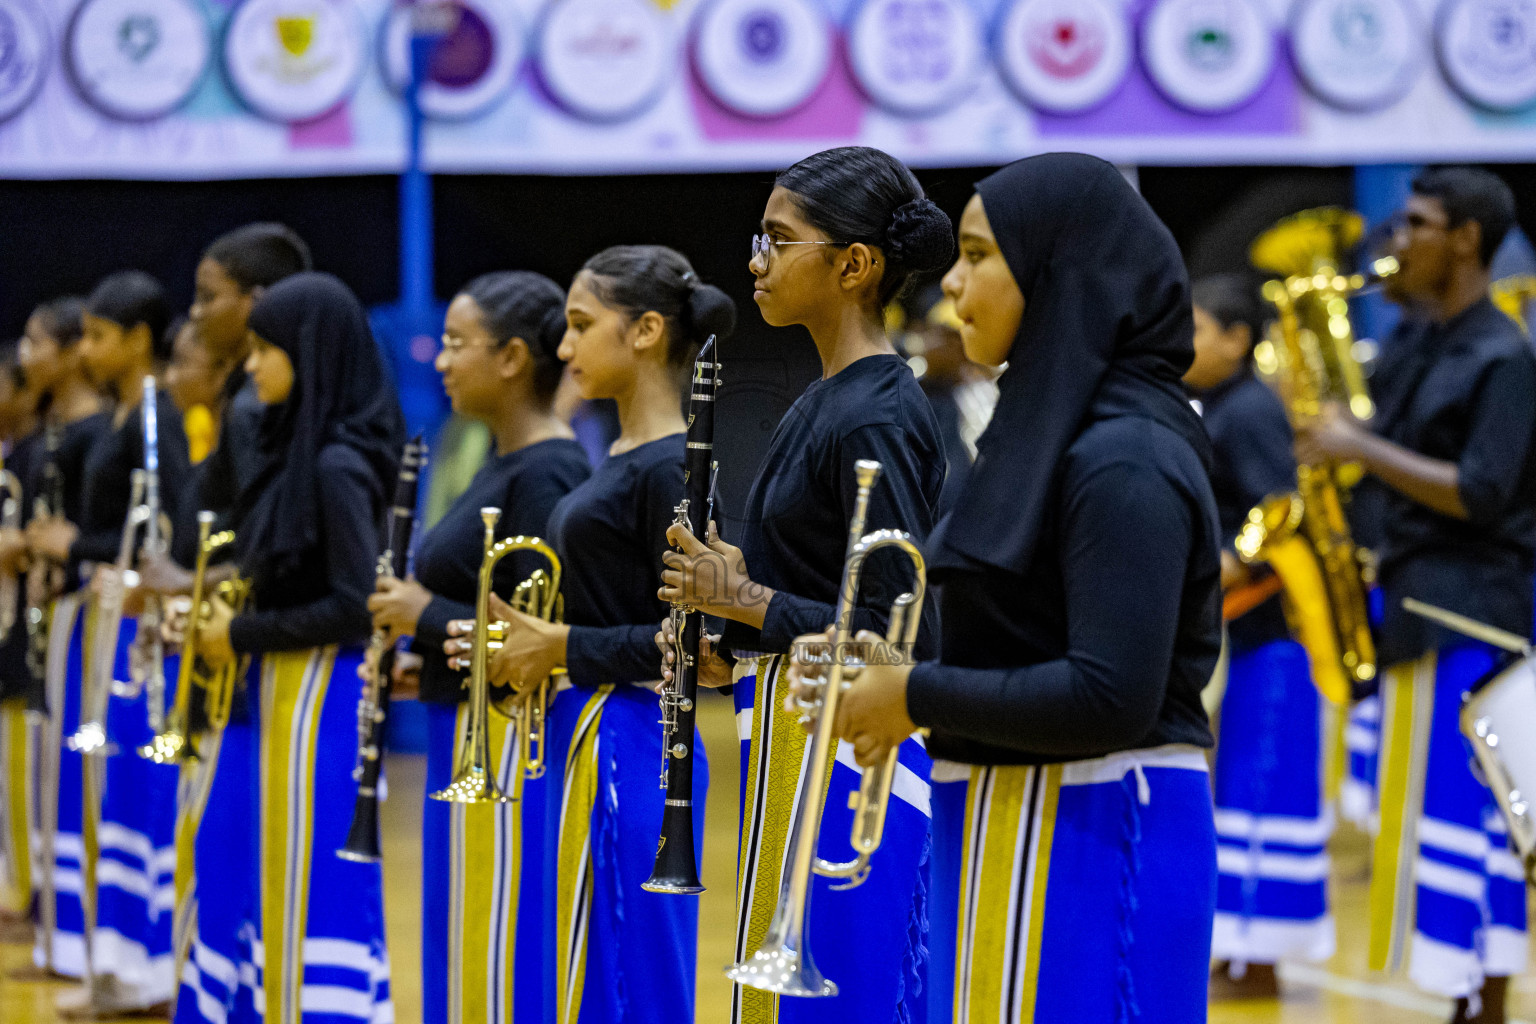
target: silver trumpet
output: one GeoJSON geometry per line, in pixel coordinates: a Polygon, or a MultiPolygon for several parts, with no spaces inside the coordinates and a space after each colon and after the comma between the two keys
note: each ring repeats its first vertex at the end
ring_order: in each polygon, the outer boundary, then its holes
{"type": "Polygon", "coordinates": [[[106,721],[109,701],[114,687],[114,664],[124,602],[129,582],[138,530],[146,521],[149,509],[143,502],[147,474],[141,468],[131,472],[131,496],[115,564],[98,573],[96,604],[96,626],[91,637],[91,660],[88,673],[82,681],[80,726],[65,742],[68,748],[84,755],[109,755],[117,750],[108,735],[106,721]]]}
{"type": "Polygon", "coordinates": [[[763,944],[749,958],[726,969],[726,975],[736,983],[787,996],[824,997],[837,995],[837,985],[818,972],[808,947],[806,934],[812,873],[847,880],[839,889],[853,888],[867,879],[871,856],[880,845],[899,751],[893,747],[882,763],[865,769],[859,791],[849,801],[855,816],[850,839],[856,856],[848,862],[832,862],[816,857],[828,772],[837,741],[833,733],[839,699],[847,684],[844,678],[867,662],[847,657],[852,638],[852,622],[864,564],[870,553],[895,546],[907,555],[915,570],[915,585],[893,602],[884,650],[909,652],[917,634],[926,584],[925,561],[908,534],[890,529],[863,534],[871,492],[882,470],[878,462],[861,460],[855,465],[858,487],[839,597],[832,646],[826,660],[826,674],[813,699],[800,701],[804,722],[815,722],[797,802],[798,811],[786,848],[785,869],[776,910],[763,944]]]}

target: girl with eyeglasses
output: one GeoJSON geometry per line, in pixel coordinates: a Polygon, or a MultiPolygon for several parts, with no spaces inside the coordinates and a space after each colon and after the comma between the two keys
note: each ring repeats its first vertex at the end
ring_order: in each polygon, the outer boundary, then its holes
{"type": "MultiPolygon", "coordinates": [[[[615,400],[621,433],[591,477],[564,497],[551,513],[546,538],[563,563],[564,623],[549,623],[502,606],[496,614],[510,622],[506,638],[490,667],[491,679],[520,691],[562,667],[568,684],[556,694],[549,717],[547,758],[551,774],[564,770],[564,779],[551,781],[547,883],[553,894],[554,1020],[561,1024],[665,1024],[693,1019],[699,901],[689,896],[645,892],[640,886],[652,869],[665,804],[656,777],[663,753],[659,703],[655,688],[661,668],[651,636],[667,608],[654,593],[667,531],[684,491],[685,428],[681,390],[696,353],[711,334],[723,340],[735,325],[735,305],[720,289],[701,282],[684,256],[664,246],[612,247],[587,260],[565,297],[566,329],[558,351],[583,398],[615,400]]],[[[709,767],[696,737],[694,839],[700,845],[709,767]]]]}
{"type": "MultiPolygon", "coordinates": [[[[867,529],[902,529],[921,541],[932,527],[946,467],[939,428],[921,386],[886,336],[883,309],[917,277],[943,269],[954,249],[950,221],[925,195],[909,168],[879,150],[854,147],[824,151],[794,165],[776,179],[749,262],[759,309],[770,326],[806,326],[821,357],[823,375],[796,400],[774,432],[732,544],[717,538],[706,546],[678,527],[667,538],[681,550],[668,553],[660,596],[726,619],[719,647],[735,666],[712,654],[700,667],[702,684],[734,682],[744,780],[735,961],[747,960],[762,942],[778,900],[787,836],[803,774],[807,736],[786,709],[788,655],[798,636],[823,633],[833,621],[856,491],[855,462],[873,459],[883,467],[869,506],[867,529]]],[[[922,880],[928,821],[928,758],[915,738],[904,744],[884,836],[868,882],[839,892],[825,878],[814,879],[807,939],[819,969],[841,990],[834,998],[790,999],[739,986],[733,991],[732,1020],[886,1024],[915,1017],[923,984],[926,907],[922,880]]],[[[883,633],[891,600],[911,585],[911,570],[891,552],[877,552],[869,561],[855,623],[883,633]]],[[[846,860],[851,817],[847,802],[861,781],[854,766],[841,760],[832,767],[822,822],[822,854],[846,860]]],[[[930,616],[924,614],[917,652],[932,657],[936,638],[930,616]]]]}
{"type": "MultiPolygon", "coordinates": [[[[546,537],[554,505],[591,474],[585,451],[550,407],[565,368],[556,353],[565,330],[565,292],[551,280],[531,272],[497,272],[477,278],[465,286],[447,308],[442,346],[436,365],[455,412],[489,427],[494,448],[467,488],[416,546],[413,580],[381,577],[369,602],[375,628],[415,640],[396,660],[396,697],[410,695],[401,676],[419,671],[419,696],[428,714],[428,794],[448,786],[465,732],[465,677],[450,667],[443,647],[451,620],[473,619],[484,543],[483,507],[501,508],[496,537],[546,537]]],[[[526,781],[513,722],[494,709],[490,713],[493,768],[502,791],[519,796],[518,803],[471,806],[426,799],[423,831],[423,1020],[429,1024],[465,1021],[541,1020],[553,992],[554,966],[544,949],[550,897],[545,883],[546,801],[548,794],[560,795],[558,768],[526,781]]],[[[507,594],[546,562],[531,552],[513,552],[495,567],[494,592],[507,594]]]]}

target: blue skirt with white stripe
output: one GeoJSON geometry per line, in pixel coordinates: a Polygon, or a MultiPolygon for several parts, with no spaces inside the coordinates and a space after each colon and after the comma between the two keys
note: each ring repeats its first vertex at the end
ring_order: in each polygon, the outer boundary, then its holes
{"type": "Polygon", "coordinates": [[[1334,931],[1328,903],[1329,861],[1326,846],[1332,827],[1324,796],[1324,707],[1311,677],[1307,652],[1293,640],[1280,640],[1231,657],[1227,690],[1223,702],[1214,780],[1219,873],[1212,956],[1233,962],[1272,964],[1284,959],[1325,960],[1334,952],[1334,931]]]}
{"type": "Polygon", "coordinates": [[[78,594],[54,602],[48,666],[48,701],[58,762],[56,794],[44,794],[43,799],[56,801],[56,828],[53,834],[53,870],[54,904],[51,959],[41,945],[48,940],[46,927],[39,929],[34,961],[68,977],[83,978],[86,971],[85,915],[86,846],[83,834],[84,788],[83,757],[63,744],[63,739],[73,734],[79,724],[86,615],[76,605],[78,594]]]}
{"type": "MultiPolygon", "coordinates": [[[[109,702],[108,731],[119,752],[106,759],[97,877],[98,921],[93,943],[94,972],[112,977],[118,1005],[146,1007],[171,1000],[175,992],[171,934],[174,903],[174,836],[178,773],[176,767],[156,764],[137,756],[136,749],[149,740],[146,692],[132,699],[115,698],[109,702]]],[[[113,679],[128,680],[129,650],[138,630],[135,619],[124,619],[119,633],[113,679]]],[[[165,668],[173,680],[177,664],[173,657],[165,668]]]]}

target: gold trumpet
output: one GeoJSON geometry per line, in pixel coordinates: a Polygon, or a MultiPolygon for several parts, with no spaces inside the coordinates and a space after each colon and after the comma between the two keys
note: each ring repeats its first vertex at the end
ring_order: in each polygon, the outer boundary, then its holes
{"type": "MultiPolygon", "coordinates": [[[[211,555],[234,542],[234,531],[211,532],[215,513],[203,511],[198,514],[199,542],[193,580],[190,612],[181,651],[175,700],[160,732],[137,750],[140,756],[160,764],[181,763],[198,760],[200,755],[196,745],[192,702],[194,689],[203,690],[205,715],[209,729],[219,729],[227,724],[235,681],[245,659],[239,658],[218,669],[210,669],[199,660],[198,628],[207,618],[207,574],[211,555]]],[[[251,585],[248,580],[236,578],[219,583],[213,591],[239,612],[248,600],[251,585]]]]}
{"type": "MultiPolygon", "coordinates": [[[[523,766],[525,779],[536,779],[543,776],[546,769],[545,758],[546,716],[554,674],[526,689],[520,696],[509,696],[492,702],[497,711],[514,721],[519,744],[518,760],[523,766]]],[[[545,555],[550,559],[553,573],[540,569],[518,584],[509,603],[515,610],[553,622],[562,621],[563,601],[559,591],[560,568],[557,558],[550,552],[545,555]]],[[[507,623],[495,622],[490,625],[489,651],[499,650],[506,637],[507,623]]]]}
{"type": "Polygon", "coordinates": [[[926,582],[925,561],[909,535],[893,529],[863,534],[871,492],[881,472],[880,463],[861,459],[855,467],[858,485],[831,649],[826,661],[827,673],[814,699],[799,701],[805,720],[815,722],[797,802],[798,812],[787,843],[779,900],[764,943],[749,957],[725,970],[731,981],[781,995],[804,997],[836,996],[837,984],[821,975],[810,954],[807,931],[811,873],[848,880],[838,888],[856,887],[868,877],[870,858],[880,844],[899,752],[894,747],[882,763],[865,769],[859,791],[849,799],[854,815],[851,838],[856,858],[839,864],[816,857],[829,766],[837,743],[833,732],[840,695],[846,686],[845,676],[863,664],[847,657],[852,637],[852,622],[864,564],[873,551],[892,546],[907,554],[915,571],[915,585],[893,602],[884,650],[910,651],[917,634],[926,582]]]}
{"type": "MultiPolygon", "coordinates": [[[[516,536],[497,541],[493,533],[502,513],[500,508],[490,507],[480,509],[484,525],[483,556],[479,574],[470,664],[469,695],[465,736],[450,784],[443,789],[429,794],[432,799],[464,804],[513,802],[517,797],[506,794],[498,785],[490,764],[489,717],[491,706],[488,664],[491,651],[498,648],[505,636],[506,624],[490,622],[489,600],[496,564],[515,550],[535,551],[549,562],[549,572],[539,571],[518,586],[513,605],[547,620],[559,614],[560,561],[553,549],[537,537],[516,536]]],[[[535,756],[538,773],[543,773],[544,704],[550,680],[544,679],[510,704],[511,717],[518,720],[518,752],[532,762],[535,756]]]]}

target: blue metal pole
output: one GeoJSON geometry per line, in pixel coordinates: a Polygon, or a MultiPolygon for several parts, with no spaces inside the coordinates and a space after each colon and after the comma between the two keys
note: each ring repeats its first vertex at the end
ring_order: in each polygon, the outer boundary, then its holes
{"type": "MultiPolygon", "coordinates": [[[[1355,208],[1364,216],[1368,231],[1387,221],[1401,209],[1409,194],[1411,182],[1420,167],[1401,164],[1357,165],[1354,174],[1355,208]]],[[[1382,341],[1392,331],[1400,316],[1400,309],[1378,294],[1364,296],[1356,301],[1354,310],[1359,336],[1382,341]]]]}

